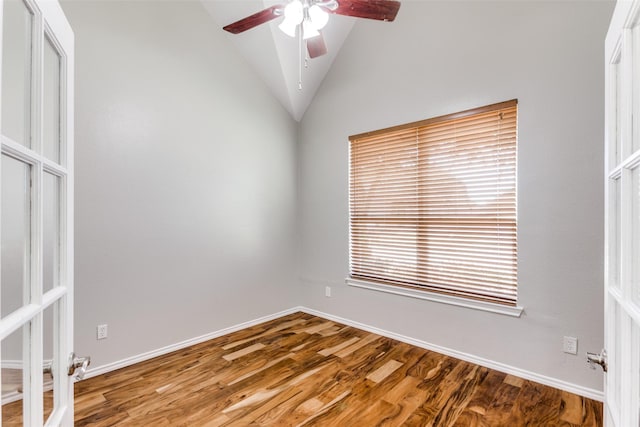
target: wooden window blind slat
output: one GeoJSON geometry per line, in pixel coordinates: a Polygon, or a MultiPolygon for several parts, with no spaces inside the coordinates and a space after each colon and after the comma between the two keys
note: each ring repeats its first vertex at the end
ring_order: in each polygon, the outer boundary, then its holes
{"type": "Polygon", "coordinates": [[[517,101],[503,103],[407,125],[350,137],[350,277],[387,284],[422,289],[515,306],[517,297],[517,214],[516,203],[517,101]]]}

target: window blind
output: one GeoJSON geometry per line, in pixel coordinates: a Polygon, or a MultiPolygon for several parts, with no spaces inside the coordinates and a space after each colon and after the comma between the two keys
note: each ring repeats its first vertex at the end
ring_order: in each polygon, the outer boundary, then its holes
{"type": "Polygon", "coordinates": [[[350,274],[352,278],[404,286],[511,305],[516,305],[517,288],[516,146],[517,134],[517,101],[513,100],[446,116],[350,137],[350,274]]]}

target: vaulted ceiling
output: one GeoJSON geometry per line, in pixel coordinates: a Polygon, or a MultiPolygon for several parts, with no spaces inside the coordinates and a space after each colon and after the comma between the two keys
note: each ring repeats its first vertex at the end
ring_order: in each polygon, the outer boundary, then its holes
{"type": "MultiPolygon", "coordinates": [[[[300,48],[298,39],[287,36],[278,27],[282,17],[237,35],[223,32],[234,45],[296,121],[300,121],[354,24],[356,19],[338,15],[331,15],[328,24],[322,31],[328,50],[328,54],[309,60],[306,68],[300,54],[307,51],[300,48]],[[302,76],[302,89],[299,90],[300,72],[302,76]]],[[[261,10],[288,1],[258,0],[200,0],[222,32],[222,27],[261,10]]]]}

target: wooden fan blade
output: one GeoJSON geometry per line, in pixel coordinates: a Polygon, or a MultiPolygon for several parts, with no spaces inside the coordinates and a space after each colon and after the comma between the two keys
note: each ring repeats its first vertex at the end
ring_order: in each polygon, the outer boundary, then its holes
{"type": "Polygon", "coordinates": [[[276,5],[256,13],[224,27],[223,29],[231,33],[236,34],[241,33],[262,24],[272,20],[282,15],[284,6],[280,5],[276,5]]]}
{"type": "Polygon", "coordinates": [[[327,49],[322,34],[317,36],[306,40],[308,53],[310,58],[315,58],[323,55],[327,53],[327,49]]]}
{"type": "Polygon", "coordinates": [[[393,21],[398,13],[400,6],[400,2],[393,0],[338,0],[338,7],[334,10],[327,10],[333,13],[348,16],[363,18],[386,21],[393,21]]]}

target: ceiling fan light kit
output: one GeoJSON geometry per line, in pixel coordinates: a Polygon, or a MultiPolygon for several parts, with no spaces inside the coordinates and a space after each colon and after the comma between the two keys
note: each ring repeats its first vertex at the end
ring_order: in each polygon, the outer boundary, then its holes
{"type": "Polygon", "coordinates": [[[324,11],[321,7],[316,4],[309,6],[308,2],[303,3],[301,0],[293,0],[284,7],[284,18],[279,27],[285,34],[291,37],[295,37],[298,26],[302,23],[303,39],[306,40],[320,35],[319,31],[328,23],[328,13],[324,11]]]}
{"type": "Polygon", "coordinates": [[[281,31],[291,37],[295,37],[300,26],[302,39],[306,41],[308,54],[311,59],[328,53],[320,30],[328,24],[329,14],[335,14],[390,22],[394,20],[400,7],[400,2],[396,0],[292,0],[285,5],[277,5],[261,11],[226,26],[222,29],[234,34],[241,33],[262,24],[283,16],[283,21],[277,26],[281,31]]]}

